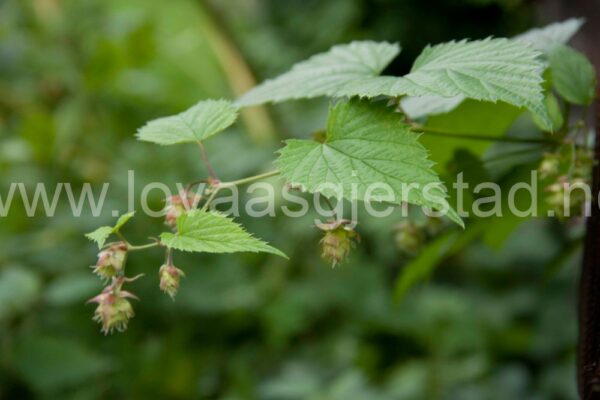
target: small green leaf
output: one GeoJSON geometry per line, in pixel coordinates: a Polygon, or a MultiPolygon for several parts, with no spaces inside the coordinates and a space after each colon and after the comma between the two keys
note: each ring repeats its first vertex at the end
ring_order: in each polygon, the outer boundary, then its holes
{"type": "Polygon", "coordinates": [[[92,232],[86,234],[85,236],[89,239],[97,243],[99,248],[103,247],[106,240],[113,232],[113,228],[109,226],[102,226],[92,232]]]}
{"type": "Polygon", "coordinates": [[[116,232],[135,215],[135,211],[133,211],[128,213],[121,215],[117,221],[117,222],[113,228],[113,232],[116,232]]]}
{"type": "Polygon", "coordinates": [[[236,103],[241,106],[255,105],[270,102],[279,102],[292,99],[311,98],[322,96],[334,96],[343,86],[352,81],[360,81],[365,78],[377,76],[401,50],[397,44],[392,44],[384,42],[379,43],[370,41],[357,41],[349,44],[333,46],[328,52],[318,54],[303,62],[294,65],[290,71],[274,79],[266,81],[243,95],[236,103]]]}
{"type": "Polygon", "coordinates": [[[585,105],[589,105],[593,101],[595,94],[596,78],[594,68],[588,60],[586,56],[576,50],[566,46],[558,46],[550,53],[549,58],[553,84],[558,93],[567,101],[574,104],[585,105]]]}
{"type": "Polygon", "coordinates": [[[243,229],[243,227],[224,215],[214,212],[206,212],[199,209],[182,214],[177,220],[177,233],[161,233],[161,242],[166,246],[177,250],[195,252],[223,253],[244,252],[266,252],[288,258],[281,251],[254,237],[243,229]]]}
{"type": "Polygon", "coordinates": [[[545,53],[549,53],[556,47],[566,43],[576,34],[584,23],[584,19],[580,18],[572,18],[564,21],[553,23],[541,28],[534,28],[515,37],[515,39],[525,42],[537,49],[545,53]]]}
{"type": "Polygon", "coordinates": [[[224,130],[234,123],[237,117],[237,107],[227,100],[205,100],[198,103],[187,110],[177,115],[160,118],[149,122],[138,130],[137,137],[139,140],[151,142],[163,145],[171,145],[175,144],[202,141],[224,130]]]}
{"type": "Polygon", "coordinates": [[[107,238],[112,234],[117,233],[121,227],[131,219],[134,215],[135,211],[121,215],[114,226],[104,226],[100,227],[94,231],[86,234],[85,235],[87,238],[97,243],[99,248],[103,247],[105,243],[107,238]]]}
{"type": "Polygon", "coordinates": [[[343,197],[349,200],[364,200],[369,196],[372,201],[383,200],[388,193],[387,188],[392,191],[394,198],[385,200],[400,203],[404,201],[436,209],[449,207],[448,216],[454,221],[462,226],[462,221],[455,211],[450,208],[445,198],[446,194],[441,186],[438,176],[431,168],[433,164],[428,158],[427,150],[418,142],[418,135],[404,122],[401,114],[382,104],[373,104],[367,101],[354,100],[336,103],[330,110],[325,143],[306,140],[289,140],[280,152],[280,156],[276,162],[282,174],[290,183],[301,186],[310,193],[319,192],[327,196],[343,197]],[[426,187],[430,188],[429,197],[422,191],[426,187]]]}

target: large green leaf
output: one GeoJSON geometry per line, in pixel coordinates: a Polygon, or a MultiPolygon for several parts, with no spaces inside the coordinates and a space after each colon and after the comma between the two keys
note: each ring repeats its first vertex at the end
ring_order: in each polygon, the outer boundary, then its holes
{"type": "Polygon", "coordinates": [[[107,238],[112,234],[118,232],[120,228],[134,216],[135,212],[132,212],[121,215],[114,226],[103,226],[98,228],[94,231],[86,234],[85,236],[89,239],[97,243],[99,248],[102,248],[107,238]]]}
{"type": "Polygon", "coordinates": [[[266,81],[248,92],[238,100],[237,104],[244,106],[253,105],[269,102],[279,102],[292,99],[317,97],[322,96],[335,96],[342,87],[349,83],[378,75],[400,51],[399,45],[384,42],[380,43],[369,41],[358,41],[345,45],[338,45],[333,47],[327,52],[318,54],[303,62],[297,64],[288,72],[274,79],[266,81]]]}
{"type": "Polygon", "coordinates": [[[422,96],[435,95],[445,97],[463,96],[472,99],[495,102],[500,101],[519,107],[525,107],[547,122],[548,127],[551,123],[545,108],[541,76],[544,66],[538,57],[540,53],[522,42],[516,40],[488,38],[484,40],[451,42],[425,48],[414,64],[410,73],[403,77],[377,77],[351,82],[338,91],[338,95],[375,97],[379,95],[396,96],[406,95],[411,96],[422,96]]]}
{"type": "Polygon", "coordinates": [[[169,145],[192,142],[200,142],[224,130],[234,123],[237,117],[237,107],[227,100],[205,100],[198,103],[187,110],[177,115],[160,118],[149,122],[138,130],[137,136],[139,140],[151,142],[163,145],[169,145]]]}
{"type": "Polygon", "coordinates": [[[567,101],[575,104],[584,105],[589,105],[593,100],[595,95],[596,79],[594,68],[588,60],[586,56],[576,50],[566,46],[557,46],[549,55],[549,59],[552,76],[552,82],[558,93],[567,101]]]}
{"type": "Polygon", "coordinates": [[[243,252],[267,252],[287,258],[284,253],[251,235],[231,219],[219,213],[200,210],[195,210],[182,214],[177,220],[177,233],[161,233],[161,242],[168,247],[178,250],[194,252],[224,253],[243,252]]]}
{"type": "MultiPolygon", "coordinates": [[[[436,174],[431,168],[433,164],[428,158],[427,150],[417,141],[418,137],[403,120],[401,114],[382,104],[373,104],[367,101],[353,100],[339,102],[330,109],[325,143],[306,140],[289,140],[280,152],[280,156],[276,162],[283,176],[292,184],[300,185],[309,192],[320,192],[327,196],[342,197],[351,200],[383,200],[389,188],[394,195],[393,202],[399,203],[403,201],[436,209],[448,206],[445,193],[436,174]],[[431,196],[427,196],[422,190],[429,186],[431,196]],[[415,185],[410,191],[407,185],[415,185]]],[[[462,221],[451,208],[447,215],[462,226],[462,221]]]]}
{"type": "Polygon", "coordinates": [[[550,24],[544,27],[532,29],[515,37],[515,39],[520,40],[545,53],[549,53],[556,47],[566,43],[577,33],[585,21],[580,18],[572,18],[567,20],[550,24]]]}

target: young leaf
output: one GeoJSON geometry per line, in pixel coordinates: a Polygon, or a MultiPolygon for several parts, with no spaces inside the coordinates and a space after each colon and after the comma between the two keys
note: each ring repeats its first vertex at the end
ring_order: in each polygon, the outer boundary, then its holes
{"type": "Polygon", "coordinates": [[[564,21],[553,23],[541,28],[536,28],[516,36],[515,39],[528,43],[533,47],[545,53],[549,53],[556,47],[566,43],[576,34],[584,23],[584,19],[580,18],[572,18],[564,21]]]}
{"type": "Polygon", "coordinates": [[[288,258],[284,253],[251,235],[231,219],[219,213],[196,210],[183,214],[177,218],[177,233],[161,233],[161,242],[166,246],[177,250],[195,252],[223,253],[242,252],[266,252],[288,258]]]}
{"type": "Polygon", "coordinates": [[[543,63],[538,59],[540,53],[522,42],[516,40],[488,38],[484,40],[452,42],[426,47],[414,64],[410,73],[403,77],[377,77],[351,82],[338,91],[338,95],[375,97],[379,95],[396,96],[404,95],[413,96],[421,96],[436,95],[444,97],[462,96],[473,99],[493,102],[502,101],[518,107],[525,107],[541,118],[549,127],[551,123],[543,103],[544,98],[542,84],[543,63]]]}
{"type": "Polygon", "coordinates": [[[404,123],[401,114],[381,104],[372,104],[367,101],[353,100],[346,102],[339,102],[330,109],[325,143],[306,140],[289,140],[280,152],[280,156],[276,162],[282,174],[290,183],[300,185],[309,192],[319,192],[327,196],[343,197],[349,200],[383,200],[390,189],[395,199],[385,199],[399,203],[404,201],[437,209],[448,207],[448,216],[460,225],[463,223],[454,210],[450,209],[445,199],[446,195],[437,176],[431,168],[433,164],[427,157],[427,151],[417,140],[419,135],[411,131],[409,126],[404,123]],[[429,188],[429,196],[423,190],[429,188]]]}
{"type": "Polygon", "coordinates": [[[139,129],[136,136],[139,140],[151,142],[163,145],[170,145],[182,143],[195,142],[203,141],[212,136],[224,130],[234,123],[237,117],[237,107],[227,100],[205,100],[198,103],[187,110],[177,115],[160,118],[149,122],[139,129]]]}
{"type": "Polygon", "coordinates": [[[589,105],[593,100],[595,95],[596,79],[594,68],[588,60],[586,56],[576,50],[566,46],[558,46],[550,53],[549,58],[553,84],[558,93],[567,101],[574,104],[585,105],[589,105]]]}
{"type": "Polygon", "coordinates": [[[399,45],[383,42],[379,43],[370,41],[359,41],[344,45],[338,45],[333,47],[327,52],[316,55],[305,61],[297,64],[288,72],[274,79],[266,81],[243,95],[236,103],[241,106],[255,105],[270,102],[279,102],[292,99],[311,98],[322,96],[335,96],[339,89],[351,81],[359,81],[365,78],[377,76],[400,51],[399,45]]]}
{"type": "Polygon", "coordinates": [[[120,228],[134,216],[135,212],[132,212],[121,215],[114,226],[104,226],[100,227],[94,231],[86,234],[85,236],[89,239],[97,243],[99,248],[103,247],[106,240],[111,234],[118,232],[120,228]]]}

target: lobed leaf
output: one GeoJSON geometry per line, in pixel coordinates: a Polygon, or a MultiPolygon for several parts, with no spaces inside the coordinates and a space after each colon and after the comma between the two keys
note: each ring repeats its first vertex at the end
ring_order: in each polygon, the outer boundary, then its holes
{"type": "Polygon", "coordinates": [[[218,133],[224,130],[234,123],[237,117],[238,108],[229,101],[225,100],[204,100],[185,111],[177,115],[160,118],[149,122],[139,129],[136,136],[139,140],[156,143],[160,145],[169,145],[192,142],[201,142],[218,133]]]}
{"type": "Polygon", "coordinates": [[[280,155],[276,162],[282,174],[290,183],[301,186],[310,193],[319,192],[329,197],[333,196],[350,200],[392,201],[396,203],[407,202],[436,209],[448,208],[448,216],[454,221],[462,226],[462,221],[455,211],[450,208],[445,198],[446,194],[437,175],[431,168],[433,164],[428,158],[427,150],[417,141],[418,137],[403,120],[403,115],[382,104],[373,104],[367,101],[355,100],[339,102],[330,109],[326,135],[324,143],[306,140],[288,140],[284,148],[280,150],[280,155]],[[394,199],[386,199],[389,189],[393,194],[394,199]],[[429,193],[423,192],[426,187],[429,193]]]}
{"type": "Polygon", "coordinates": [[[279,102],[292,99],[311,98],[322,96],[335,96],[348,83],[379,75],[382,71],[399,52],[401,48],[396,44],[391,44],[386,42],[356,41],[349,44],[333,46],[328,52],[318,54],[304,61],[293,66],[290,71],[274,79],[266,81],[243,95],[236,103],[241,106],[255,105],[270,102],[279,102]]]}
{"type": "Polygon", "coordinates": [[[286,258],[288,257],[279,250],[252,236],[243,227],[224,215],[214,212],[208,212],[200,210],[195,210],[183,214],[177,218],[177,233],[161,233],[161,242],[166,246],[177,250],[193,252],[225,253],[242,252],[264,252],[274,254],[286,258]]]}
{"type": "Polygon", "coordinates": [[[89,239],[97,243],[99,248],[103,247],[107,239],[110,235],[119,231],[119,229],[133,217],[136,211],[134,211],[121,215],[114,226],[103,226],[98,228],[94,231],[86,234],[85,236],[89,239]]]}

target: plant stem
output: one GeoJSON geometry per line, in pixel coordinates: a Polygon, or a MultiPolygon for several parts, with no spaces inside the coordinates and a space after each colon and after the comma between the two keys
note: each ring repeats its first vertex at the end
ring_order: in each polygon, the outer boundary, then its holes
{"type": "Polygon", "coordinates": [[[281,173],[278,171],[273,171],[265,173],[233,181],[227,182],[218,183],[217,187],[220,188],[230,187],[240,185],[259,180],[278,175],[281,173]]]}
{"type": "Polygon", "coordinates": [[[218,180],[218,178],[209,160],[204,146],[201,141],[197,141],[198,144],[203,162],[206,167],[209,174],[214,180],[218,180]]]}
{"type": "Polygon", "coordinates": [[[129,244],[127,248],[129,252],[130,251],[137,251],[155,247],[160,246],[160,243],[158,242],[152,242],[154,243],[150,243],[143,245],[131,245],[129,244]]]}
{"type": "Polygon", "coordinates": [[[215,198],[221,187],[220,185],[215,187],[210,195],[207,199],[203,206],[202,205],[201,211],[206,211],[208,208],[212,200],[215,198]]]}
{"type": "Polygon", "coordinates": [[[414,130],[426,133],[432,135],[448,137],[459,139],[463,139],[498,142],[516,143],[535,144],[544,143],[551,144],[555,144],[558,142],[552,139],[538,138],[529,138],[507,137],[487,136],[472,134],[465,134],[448,132],[418,125],[411,125],[414,130]]]}

